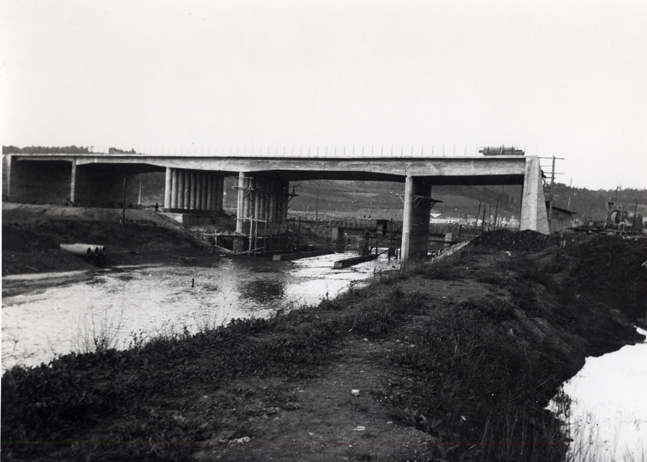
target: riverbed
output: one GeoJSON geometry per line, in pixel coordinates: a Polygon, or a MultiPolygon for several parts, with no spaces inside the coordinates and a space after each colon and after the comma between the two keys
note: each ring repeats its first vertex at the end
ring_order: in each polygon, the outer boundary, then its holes
{"type": "MultiPolygon", "coordinates": [[[[32,290],[4,297],[2,303],[2,371],[19,364],[30,366],[48,362],[56,356],[72,352],[93,351],[96,338],[109,342],[111,347],[124,348],[158,335],[171,335],[185,331],[193,333],[201,329],[223,325],[235,318],[271,316],[279,310],[288,310],[305,305],[317,304],[324,298],[333,297],[355,284],[362,284],[376,272],[395,269],[396,263],[383,258],[344,269],[333,269],[333,262],[351,255],[333,254],[324,256],[284,262],[261,259],[222,258],[207,267],[173,266],[152,265],[114,268],[82,274],[66,273],[68,283],[49,287],[35,283],[53,275],[31,276],[24,281],[32,290]]],[[[60,278],[53,277],[57,284],[61,284],[60,278]]]]}

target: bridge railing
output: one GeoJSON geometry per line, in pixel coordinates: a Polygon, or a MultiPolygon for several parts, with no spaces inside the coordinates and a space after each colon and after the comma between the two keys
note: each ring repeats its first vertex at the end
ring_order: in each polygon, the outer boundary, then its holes
{"type": "MultiPolygon", "coordinates": [[[[89,152],[51,153],[59,155],[90,156],[102,155],[111,156],[158,156],[229,157],[324,158],[414,158],[437,157],[484,157],[478,150],[482,148],[478,146],[438,145],[355,145],[319,146],[314,145],[268,146],[154,146],[136,146],[116,152],[110,153],[110,147],[94,146],[89,148],[89,152]]],[[[31,155],[26,152],[6,153],[6,154],[31,155]]],[[[47,154],[45,151],[37,154],[47,154]]]]}

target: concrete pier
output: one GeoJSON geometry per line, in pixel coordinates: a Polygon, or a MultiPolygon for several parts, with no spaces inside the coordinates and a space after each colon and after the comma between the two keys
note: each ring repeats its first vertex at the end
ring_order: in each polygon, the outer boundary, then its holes
{"type": "Polygon", "coordinates": [[[533,230],[545,234],[549,234],[548,214],[546,209],[542,178],[542,172],[540,166],[539,158],[535,157],[528,157],[526,163],[526,173],[524,177],[520,224],[520,230],[533,230]]]}
{"type": "Polygon", "coordinates": [[[431,183],[423,178],[407,176],[405,182],[405,187],[402,236],[401,247],[401,258],[403,263],[426,258],[427,254],[427,246],[429,234],[429,222],[431,205],[433,201],[431,198],[431,183]]]}
{"type": "Polygon", "coordinates": [[[243,234],[258,233],[258,224],[263,223],[263,230],[267,227],[268,231],[277,232],[283,224],[287,222],[287,218],[289,195],[289,182],[272,178],[252,177],[241,171],[238,176],[237,189],[237,219],[236,232],[243,234]],[[255,228],[251,229],[253,223],[255,228]]]}
{"type": "Polygon", "coordinates": [[[211,172],[189,171],[167,167],[165,174],[164,207],[165,211],[175,212],[192,211],[217,211],[222,210],[222,198],[217,196],[222,194],[223,188],[219,187],[224,181],[224,177],[211,172]]]}

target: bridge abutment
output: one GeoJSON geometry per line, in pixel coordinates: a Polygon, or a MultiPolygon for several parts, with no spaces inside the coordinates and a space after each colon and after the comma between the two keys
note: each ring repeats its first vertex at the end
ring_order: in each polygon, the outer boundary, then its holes
{"type": "Polygon", "coordinates": [[[538,157],[526,157],[526,169],[523,186],[520,225],[520,230],[533,230],[545,234],[550,234],[542,177],[542,173],[538,157]]]}

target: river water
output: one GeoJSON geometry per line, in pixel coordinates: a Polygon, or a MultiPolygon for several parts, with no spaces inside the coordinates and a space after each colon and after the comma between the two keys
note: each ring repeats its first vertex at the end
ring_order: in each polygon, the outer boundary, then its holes
{"type": "MultiPolygon", "coordinates": [[[[572,400],[569,423],[573,440],[571,444],[571,456],[574,461],[619,461],[634,462],[647,460],[647,342],[634,345],[626,346],[615,352],[598,357],[587,358],[585,365],[580,372],[564,385],[564,391],[572,400]]],[[[638,329],[641,334],[647,335],[647,331],[638,329]]]]}
{"type": "Polygon", "coordinates": [[[219,259],[210,267],[145,266],[114,269],[94,272],[89,280],[53,287],[28,291],[19,295],[2,297],[2,371],[18,364],[30,366],[50,361],[57,355],[92,349],[92,337],[103,336],[110,338],[116,348],[126,348],[137,339],[184,331],[195,332],[204,327],[213,327],[228,323],[231,319],[270,316],[278,310],[319,303],[324,298],[333,297],[354,284],[361,284],[378,271],[395,268],[395,262],[383,258],[344,269],[333,269],[333,262],[352,255],[331,254],[324,256],[284,262],[261,259],[219,259]]]}

